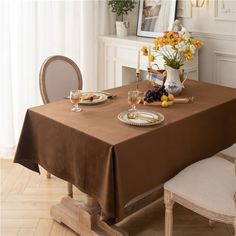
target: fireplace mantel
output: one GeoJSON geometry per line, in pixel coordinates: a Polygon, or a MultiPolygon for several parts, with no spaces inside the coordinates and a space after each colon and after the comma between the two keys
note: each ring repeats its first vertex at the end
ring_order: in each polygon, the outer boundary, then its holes
{"type": "MultiPolygon", "coordinates": [[[[130,83],[135,81],[135,69],[137,65],[138,50],[145,45],[151,45],[154,39],[150,38],[146,38],[133,36],[129,36],[121,38],[119,38],[113,35],[108,36],[103,36],[99,37],[99,71],[98,69],[99,77],[99,89],[106,89],[123,85],[130,83]]],[[[191,79],[198,80],[198,54],[196,54],[191,62],[186,63],[184,67],[185,71],[188,72],[188,78],[191,79]]],[[[147,71],[148,61],[147,57],[141,55],[140,62],[140,70],[147,71]]],[[[163,59],[160,57],[156,62],[161,70],[163,67],[163,59]]]]}

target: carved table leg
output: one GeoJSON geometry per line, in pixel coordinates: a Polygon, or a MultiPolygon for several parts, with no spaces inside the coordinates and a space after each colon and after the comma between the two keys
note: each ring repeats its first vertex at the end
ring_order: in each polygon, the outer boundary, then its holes
{"type": "Polygon", "coordinates": [[[85,203],[80,202],[71,198],[71,197],[67,196],[67,197],[62,198],[61,202],[51,208],[51,215],[54,219],[60,223],[63,223],[82,236],[100,236],[98,235],[107,236],[128,236],[128,234],[120,229],[114,225],[109,225],[104,221],[100,220],[100,212],[101,210],[99,205],[95,199],[88,196],[85,203]]]}
{"type": "Polygon", "coordinates": [[[51,178],[51,173],[47,172],[46,176],[47,176],[48,179],[51,178]]]}
{"type": "Polygon", "coordinates": [[[215,226],[215,221],[209,219],[209,226],[212,228],[216,227],[215,226]]]}
{"type": "Polygon", "coordinates": [[[69,197],[73,198],[73,185],[71,183],[67,182],[67,186],[68,194],[69,197]]]}
{"type": "Polygon", "coordinates": [[[165,210],[165,236],[172,236],[173,234],[173,208],[174,202],[171,197],[171,192],[165,190],[164,194],[165,210]]]}

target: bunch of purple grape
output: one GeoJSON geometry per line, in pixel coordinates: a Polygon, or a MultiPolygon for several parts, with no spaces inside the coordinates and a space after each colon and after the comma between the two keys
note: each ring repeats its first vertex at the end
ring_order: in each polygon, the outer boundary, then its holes
{"type": "Polygon", "coordinates": [[[144,97],[144,101],[148,102],[148,103],[156,101],[161,100],[162,95],[164,95],[168,96],[168,92],[165,90],[165,86],[163,84],[163,86],[149,90],[146,91],[144,97]]]}

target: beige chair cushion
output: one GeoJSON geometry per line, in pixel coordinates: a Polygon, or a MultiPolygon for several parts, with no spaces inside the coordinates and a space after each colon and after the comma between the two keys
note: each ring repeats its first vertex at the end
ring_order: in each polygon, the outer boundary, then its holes
{"type": "Polygon", "coordinates": [[[164,188],[189,201],[198,206],[214,212],[230,216],[236,216],[236,205],[233,199],[234,194],[236,190],[236,178],[234,170],[234,164],[231,162],[219,157],[214,156],[210,158],[197,162],[186,168],[173,178],[165,183],[164,188]]]}

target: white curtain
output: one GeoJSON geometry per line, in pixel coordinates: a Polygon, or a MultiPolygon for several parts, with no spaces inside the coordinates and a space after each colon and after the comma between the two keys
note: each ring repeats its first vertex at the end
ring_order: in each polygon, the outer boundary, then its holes
{"type": "Polygon", "coordinates": [[[39,85],[38,76],[41,64],[49,56],[58,54],[67,56],[76,62],[79,66],[82,72],[83,78],[84,90],[97,90],[97,84],[98,36],[108,33],[112,26],[108,25],[110,16],[106,0],[0,0],[0,28],[1,32],[0,43],[1,60],[0,65],[1,70],[0,81],[1,94],[0,105],[0,156],[11,155],[17,144],[26,110],[30,107],[38,105],[42,103],[39,91],[39,85]]]}

